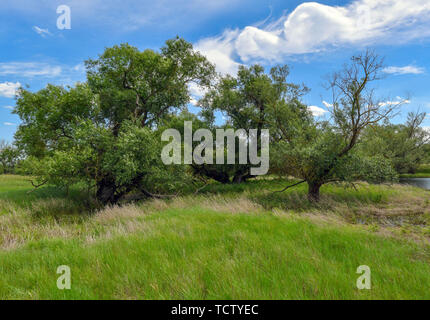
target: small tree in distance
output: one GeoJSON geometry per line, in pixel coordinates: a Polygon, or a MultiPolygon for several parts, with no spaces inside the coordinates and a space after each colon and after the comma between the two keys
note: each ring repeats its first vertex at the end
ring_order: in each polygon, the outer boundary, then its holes
{"type": "Polygon", "coordinates": [[[15,168],[18,163],[20,154],[18,149],[4,140],[0,140],[0,174],[3,174],[14,173],[15,168]]]}
{"type": "Polygon", "coordinates": [[[418,170],[419,166],[426,163],[428,156],[427,154],[429,149],[430,135],[425,129],[421,127],[426,117],[426,113],[417,111],[409,113],[406,123],[402,124],[392,124],[387,122],[381,125],[370,126],[365,131],[362,138],[363,142],[360,147],[364,153],[370,156],[381,155],[385,158],[390,159],[396,171],[401,174],[409,173],[412,174],[418,170]]]}
{"type": "Polygon", "coordinates": [[[387,102],[375,99],[374,89],[372,83],[381,79],[381,73],[383,66],[383,60],[373,52],[369,50],[362,54],[351,58],[351,62],[345,65],[341,71],[335,73],[329,78],[328,87],[332,92],[333,102],[331,109],[331,120],[318,123],[312,120],[306,123],[299,123],[285,119],[277,106],[273,107],[275,123],[273,130],[277,140],[270,158],[276,171],[303,179],[297,184],[308,183],[308,196],[310,200],[319,201],[320,197],[320,188],[325,184],[333,182],[351,182],[361,180],[372,182],[380,182],[396,180],[396,175],[389,161],[381,157],[365,157],[357,151],[356,146],[364,129],[369,126],[390,118],[394,116],[397,108],[402,102],[387,102]]]}

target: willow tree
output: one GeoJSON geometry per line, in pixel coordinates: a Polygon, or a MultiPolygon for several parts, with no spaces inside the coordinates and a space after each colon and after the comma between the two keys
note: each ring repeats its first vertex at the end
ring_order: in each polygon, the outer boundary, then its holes
{"type": "Polygon", "coordinates": [[[38,178],[36,185],[51,183],[66,186],[83,181],[96,190],[97,199],[102,203],[114,203],[130,192],[138,192],[148,196],[179,181],[183,167],[164,166],[160,158],[162,147],[158,125],[163,119],[184,107],[190,100],[189,85],[194,82],[201,86],[208,86],[214,75],[214,66],[208,62],[206,58],[194,50],[191,44],[180,38],[169,40],[160,51],[147,50],[141,51],[127,44],[108,48],[97,58],[86,62],[88,82],[67,88],[50,85],[46,88],[34,93],[24,89],[20,90],[15,111],[20,117],[22,122],[16,135],[17,142],[27,154],[29,166],[33,168],[38,178]]]}
{"type": "MultiPolygon", "coordinates": [[[[218,128],[228,128],[249,130],[255,129],[257,133],[257,150],[261,152],[261,139],[262,129],[270,129],[269,112],[270,106],[277,103],[286,103],[302,96],[308,90],[303,86],[291,83],[287,80],[290,72],[287,65],[280,65],[272,67],[268,73],[261,65],[254,65],[249,67],[240,66],[236,76],[228,75],[220,78],[217,84],[199,101],[204,118],[209,120],[209,126],[214,130],[218,128]],[[214,115],[216,111],[221,112],[226,117],[226,124],[221,126],[214,126],[214,115]]],[[[223,183],[240,183],[252,177],[250,164],[239,164],[238,158],[235,165],[208,165],[194,166],[195,172],[205,175],[223,183]]]]}
{"type": "Polygon", "coordinates": [[[307,183],[309,200],[318,201],[320,197],[320,188],[325,184],[333,182],[353,182],[359,180],[379,183],[396,179],[396,174],[388,160],[379,156],[369,157],[361,154],[356,147],[359,142],[364,129],[392,117],[400,103],[387,102],[375,99],[375,90],[373,83],[381,79],[383,60],[371,51],[367,51],[360,55],[352,57],[350,63],[345,65],[342,70],[333,74],[329,79],[328,86],[332,93],[333,98],[330,121],[318,122],[308,117],[306,122],[298,121],[293,117],[288,116],[292,110],[300,108],[299,102],[285,106],[275,104],[272,108],[273,119],[272,130],[275,141],[271,148],[271,162],[275,171],[302,179],[297,184],[307,183]]]}

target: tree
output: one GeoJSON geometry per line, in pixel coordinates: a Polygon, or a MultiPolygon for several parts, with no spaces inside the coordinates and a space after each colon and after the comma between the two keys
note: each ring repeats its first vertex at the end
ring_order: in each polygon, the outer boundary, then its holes
{"type": "MultiPolygon", "coordinates": [[[[249,67],[244,66],[240,66],[236,77],[230,76],[221,77],[215,88],[208,92],[203,99],[199,100],[199,104],[202,108],[202,115],[209,121],[209,126],[214,129],[219,128],[224,128],[243,129],[247,131],[251,129],[257,129],[258,145],[258,151],[262,150],[260,138],[263,129],[269,129],[268,114],[268,108],[272,105],[280,102],[297,98],[307,92],[307,88],[294,84],[288,82],[289,70],[288,65],[272,67],[268,75],[262,66],[258,65],[254,65],[249,67]],[[220,111],[228,119],[226,124],[218,127],[214,125],[214,112],[220,111]]],[[[249,164],[236,164],[234,165],[209,165],[193,166],[196,172],[205,175],[223,183],[240,183],[252,177],[249,164]]]]}
{"type": "Polygon", "coordinates": [[[10,144],[3,140],[0,140],[0,173],[4,173],[5,174],[10,173],[14,173],[15,168],[18,163],[20,154],[18,149],[10,144]]]}
{"type": "Polygon", "coordinates": [[[50,182],[64,187],[80,182],[85,182],[89,188],[94,188],[97,199],[102,203],[115,203],[131,192],[138,192],[145,196],[155,196],[154,192],[166,192],[182,181],[185,173],[184,167],[164,166],[160,160],[162,147],[159,126],[163,119],[183,108],[190,100],[188,85],[193,82],[201,86],[209,85],[214,75],[214,67],[199,53],[194,51],[191,44],[179,38],[167,41],[165,46],[158,52],[150,50],[141,51],[127,44],[108,48],[98,59],[86,61],[88,83],[77,84],[73,89],[50,85],[36,93],[21,89],[18,96],[16,111],[22,121],[16,135],[17,143],[26,151],[28,167],[35,168],[38,177],[37,186],[50,182]]]}
{"type": "Polygon", "coordinates": [[[377,125],[371,126],[365,130],[360,147],[364,153],[370,156],[374,156],[381,155],[392,162],[395,169],[398,173],[415,173],[419,166],[427,160],[427,155],[430,139],[429,133],[421,127],[427,113],[412,112],[408,114],[408,118],[405,124],[397,124],[385,123],[381,125],[377,125]]]}
{"type": "Polygon", "coordinates": [[[303,179],[298,183],[307,183],[309,199],[315,201],[320,200],[320,189],[324,184],[334,182],[353,182],[359,180],[366,180],[372,182],[382,182],[396,179],[396,175],[389,161],[381,157],[364,157],[356,148],[362,133],[368,126],[376,124],[393,116],[399,103],[394,103],[379,101],[374,98],[374,88],[370,86],[375,81],[379,80],[383,64],[381,59],[371,51],[367,51],[363,54],[352,57],[351,62],[345,65],[342,71],[336,73],[329,79],[328,88],[332,91],[333,99],[330,121],[320,123],[308,118],[305,122],[298,121],[293,116],[292,120],[285,114],[291,114],[291,110],[300,109],[300,104],[296,101],[288,106],[273,106],[274,122],[272,129],[276,142],[272,147],[271,160],[276,171],[303,179]]]}

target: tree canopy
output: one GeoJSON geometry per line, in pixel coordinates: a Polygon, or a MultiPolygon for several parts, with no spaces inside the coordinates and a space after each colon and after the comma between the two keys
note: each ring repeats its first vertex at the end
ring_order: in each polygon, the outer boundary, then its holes
{"type": "Polygon", "coordinates": [[[102,203],[115,203],[130,192],[134,192],[149,196],[156,192],[165,192],[184,181],[185,170],[181,167],[163,165],[160,159],[162,145],[158,128],[162,120],[182,109],[190,101],[189,86],[191,82],[204,87],[209,85],[214,76],[214,67],[199,53],[194,51],[191,44],[179,38],[167,41],[165,46],[158,52],[151,50],[140,51],[136,48],[126,44],[109,48],[96,59],[86,61],[88,82],[67,88],[51,85],[37,92],[21,89],[18,96],[15,112],[23,120],[16,134],[17,143],[25,152],[28,158],[25,167],[38,177],[37,185],[52,183],[62,186],[67,186],[85,181],[89,190],[94,188],[97,199],[102,203]]]}
{"type": "MultiPolygon", "coordinates": [[[[220,78],[215,87],[206,94],[198,103],[202,108],[202,114],[212,128],[228,128],[249,130],[257,129],[258,151],[261,151],[261,134],[263,129],[271,129],[271,114],[269,109],[278,104],[286,104],[291,101],[298,99],[309,90],[306,87],[288,82],[289,69],[287,65],[279,65],[270,69],[268,74],[261,65],[254,65],[249,67],[240,66],[236,77],[229,75],[220,78]],[[215,114],[218,110],[226,117],[226,124],[219,126],[214,125],[215,114]]],[[[235,165],[211,165],[193,166],[196,172],[213,178],[223,183],[240,183],[252,177],[250,170],[251,164],[239,164],[237,160],[235,165]]]]}

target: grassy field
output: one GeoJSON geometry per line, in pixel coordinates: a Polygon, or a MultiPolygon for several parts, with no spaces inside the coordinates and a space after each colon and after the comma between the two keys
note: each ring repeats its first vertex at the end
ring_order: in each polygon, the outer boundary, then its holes
{"type": "Polygon", "coordinates": [[[334,185],[322,187],[322,201],[317,205],[307,201],[305,185],[281,194],[272,192],[283,188],[288,182],[275,179],[259,180],[240,185],[210,185],[198,195],[181,197],[169,200],[155,200],[96,210],[87,210],[85,203],[77,200],[86,196],[74,189],[67,198],[63,191],[54,187],[47,187],[28,194],[31,188],[27,177],[0,176],[0,299],[295,299],[430,299],[430,209],[429,192],[411,187],[358,185],[356,190],[334,185]],[[356,287],[356,268],[361,265],[368,265],[372,271],[372,289],[360,291],[356,287]],[[72,290],[59,290],[56,286],[57,277],[56,270],[59,265],[67,265],[72,269],[72,290]]]}

